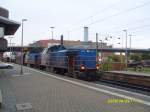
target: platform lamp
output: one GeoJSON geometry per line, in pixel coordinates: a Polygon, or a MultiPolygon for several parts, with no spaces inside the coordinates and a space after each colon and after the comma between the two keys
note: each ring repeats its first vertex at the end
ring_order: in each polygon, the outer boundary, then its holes
{"type": "Polygon", "coordinates": [[[101,55],[101,62],[102,64],[103,57],[102,52],[103,44],[103,40],[99,40],[100,42],[101,55]]]}
{"type": "Polygon", "coordinates": [[[54,29],[55,27],[50,27],[51,29],[52,39],[53,41],[53,37],[54,29]]]}
{"type": "Polygon", "coordinates": [[[127,43],[128,40],[127,39],[128,33],[127,35],[127,30],[122,30],[125,32],[126,38],[126,42],[125,55],[125,62],[126,72],[127,70],[128,58],[127,43]]]}
{"type": "Polygon", "coordinates": [[[98,64],[99,59],[98,61],[98,33],[96,33],[96,61],[98,64]]]}
{"type": "Polygon", "coordinates": [[[23,38],[24,34],[23,36],[24,32],[24,27],[23,26],[25,21],[27,21],[27,19],[22,19],[21,23],[22,27],[22,32],[21,45],[21,69],[20,73],[22,76],[23,72],[23,38]]]}

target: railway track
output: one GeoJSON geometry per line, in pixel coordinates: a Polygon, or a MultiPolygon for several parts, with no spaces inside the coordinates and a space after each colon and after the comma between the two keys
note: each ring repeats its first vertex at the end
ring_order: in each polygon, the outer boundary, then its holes
{"type": "Polygon", "coordinates": [[[114,81],[110,80],[99,79],[99,81],[106,84],[110,86],[114,86],[115,84],[115,86],[124,87],[127,89],[132,89],[134,91],[143,92],[150,95],[150,88],[142,86],[131,84],[123,82],[114,81]]]}
{"type": "Polygon", "coordinates": [[[100,79],[98,80],[104,83],[115,85],[123,87],[132,89],[141,91],[148,92],[150,95],[150,76],[143,76],[127,74],[119,73],[120,74],[116,73],[111,73],[105,72],[107,73],[102,73],[98,75],[101,76],[97,79],[100,79]]]}

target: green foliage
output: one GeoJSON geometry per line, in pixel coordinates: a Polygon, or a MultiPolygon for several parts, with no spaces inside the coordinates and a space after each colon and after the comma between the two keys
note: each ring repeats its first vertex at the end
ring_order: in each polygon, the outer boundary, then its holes
{"type": "Polygon", "coordinates": [[[124,62],[125,57],[122,55],[117,55],[113,54],[112,56],[108,56],[110,57],[108,58],[112,60],[112,62],[124,62]]]}
{"type": "Polygon", "coordinates": [[[149,60],[150,58],[150,53],[142,53],[141,56],[142,60],[149,60]]]}
{"type": "Polygon", "coordinates": [[[136,61],[146,60],[150,60],[150,53],[135,53],[130,55],[130,59],[136,61]]]}
{"type": "Polygon", "coordinates": [[[100,70],[104,71],[108,71],[112,69],[112,64],[108,62],[106,62],[102,64],[102,69],[100,70]]]}
{"type": "Polygon", "coordinates": [[[108,71],[112,69],[112,58],[111,57],[107,57],[109,58],[104,62],[101,64],[101,71],[108,71]]]}
{"type": "Polygon", "coordinates": [[[140,54],[134,53],[136,54],[131,54],[130,57],[131,60],[137,61],[141,61],[142,59],[140,54]]]}
{"type": "Polygon", "coordinates": [[[120,62],[120,56],[118,55],[114,55],[116,54],[112,55],[112,60],[115,62],[120,62]]]}

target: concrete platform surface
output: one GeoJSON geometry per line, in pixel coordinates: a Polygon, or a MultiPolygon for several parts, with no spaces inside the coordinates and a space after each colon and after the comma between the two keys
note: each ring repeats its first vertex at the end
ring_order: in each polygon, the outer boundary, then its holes
{"type": "Polygon", "coordinates": [[[24,73],[21,77],[19,73],[20,67],[21,66],[15,65],[14,64],[14,69],[4,70],[2,75],[1,73],[0,76],[0,89],[2,90],[3,98],[3,102],[2,108],[0,112],[16,112],[16,107],[15,109],[16,104],[20,104],[27,103],[31,104],[35,112],[149,112],[150,110],[150,103],[149,101],[145,101],[137,100],[133,101],[122,98],[122,97],[129,98],[131,98],[123,95],[118,94],[111,91],[105,90],[95,87],[92,86],[90,82],[78,81],[76,83],[76,79],[69,78],[65,79],[65,77],[61,76],[56,78],[55,76],[49,76],[50,74],[39,72],[35,70],[29,69],[26,67],[24,67],[24,73]]]}

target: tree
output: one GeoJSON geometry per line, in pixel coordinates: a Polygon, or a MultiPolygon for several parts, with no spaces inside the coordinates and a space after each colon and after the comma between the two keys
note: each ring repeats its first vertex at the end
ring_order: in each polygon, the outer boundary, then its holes
{"type": "Polygon", "coordinates": [[[143,53],[141,54],[142,60],[150,60],[150,53],[143,53]]]}
{"type": "MultiPolygon", "coordinates": [[[[108,58],[111,58],[113,62],[121,62],[121,61],[121,55],[116,55],[114,54],[110,57],[108,58]]],[[[122,56],[123,60],[124,58],[124,56],[122,56]]]]}
{"type": "Polygon", "coordinates": [[[134,53],[136,54],[131,54],[130,57],[131,60],[137,61],[141,61],[142,59],[140,54],[134,53]]]}

